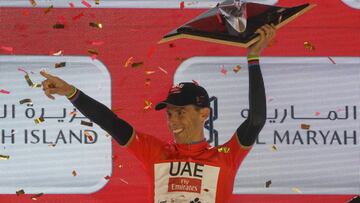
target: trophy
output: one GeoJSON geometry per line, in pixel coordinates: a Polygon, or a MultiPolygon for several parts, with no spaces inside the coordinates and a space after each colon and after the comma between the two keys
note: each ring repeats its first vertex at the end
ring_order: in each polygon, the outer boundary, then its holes
{"type": "Polygon", "coordinates": [[[226,0],[215,7],[203,13],[181,26],[167,34],[163,38],[159,43],[163,43],[182,38],[198,40],[228,45],[238,46],[246,48],[247,47],[259,40],[259,34],[255,33],[257,29],[266,24],[274,24],[277,29],[281,27],[313,8],[316,5],[308,3],[293,7],[281,7],[248,2],[243,2],[239,0],[226,0]]]}

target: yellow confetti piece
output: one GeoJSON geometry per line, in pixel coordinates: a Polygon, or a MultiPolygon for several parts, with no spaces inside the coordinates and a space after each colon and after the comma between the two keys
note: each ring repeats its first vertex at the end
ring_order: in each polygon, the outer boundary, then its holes
{"type": "Polygon", "coordinates": [[[241,66],[240,65],[236,65],[233,69],[234,72],[236,73],[241,70],[241,66]]]}
{"type": "Polygon", "coordinates": [[[72,174],[74,177],[77,176],[77,172],[74,170],[73,169],[72,174]]]}
{"type": "Polygon", "coordinates": [[[148,100],[144,100],[144,110],[148,110],[152,108],[152,102],[148,100]]]}
{"type": "Polygon", "coordinates": [[[278,150],[276,146],[274,145],[271,147],[272,151],[277,151],[278,150]]]}
{"type": "Polygon", "coordinates": [[[30,87],[35,88],[39,88],[43,85],[35,83],[30,87]]]}
{"type": "Polygon", "coordinates": [[[99,55],[99,54],[96,50],[92,49],[88,49],[88,53],[95,55],[99,55]]]}
{"type": "Polygon", "coordinates": [[[61,63],[56,63],[55,66],[55,68],[59,68],[64,67],[66,66],[66,62],[59,62],[61,63]]]}
{"type": "Polygon", "coordinates": [[[56,29],[64,29],[65,27],[65,25],[60,23],[57,23],[53,25],[53,28],[56,29]]]}
{"type": "Polygon", "coordinates": [[[33,83],[28,74],[27,74],[24,76],[26,81],[30,87],[34,84],[33,83]]]}
{"type": "Polygon", "coordinates": [[[0,153],[0,160],[6,160],[10,159],[10,156],[8,155],[1,155],[0,153]]]}
{"type": "Polygon", "coordinates": [[[134,58],[135,57],[129,57],[126,62],[124,66],[124,67],[128,67],[132,62],[134,58]]]}
{"type": "Polygon", "coordinates": [[[89,26],[101,29],[103,26],[101,23],[94,22],[90,22],[89,25],[89,26]]]}
{"type": "Polygon", "coordinates": [[[54,8],[52,4],[51,6],[46,9],[45,9],[44,13],[47,14],[48,13],[54,8]]]}
{"type": "Polygon", "coordinates": [[[142,67],[140,66],[144,65],[144,62],[135,62],[130,65],[134,68],[142,67]]]}
{"type": "Polygon", "coordinates": [[[44,122],[44,118],[43,117],[39,117],[39,118],[34,119],[34,121],[36,124],[40,124],[40,123],[44,122]]]}
{"type": "Polygon", "coordinates": [[[301,129],[305,129],[306,130],[310,129],[310,125],[306,124],[301,124],[301,129]]]}
{"type": "Polygon", "coordinates": [[[297,193],[302,194],[302,192],[299,188],[295,187],[294,188],[293,186],[292,191],[297,193]]]}
{"type": "Polygon", "coordinates": [[[311,42],[305,41],[304,44],[304,48],[309,50],[310,51],[315,51],[315,46],[310,43],[311,42]]]}
{"type": "Polygon", "coordinates": [[[21,190],[16,191],[16,195],[19,196],[25,194],[25,192],[22,188],[21,190]]]}
{"type": "Polygon", "coordinates": [[[95,4],[98,5],[100,4],[100,0],[95,0],[95,4]]]}
{"type": "Polygon", "coordinates": [[[33,7],[37,6],[37,4],[35,0],[29,0],[31,4],[33,7]]]}
{"type": "Polygon", "coordinates": [[[42,196],[43,195],[45,194],[43,193],[39,193],[34,195],[30,198],[35,201],[38,200],[36,199],[42,196]]]}
{"type": "Polygon", "coordinates": [[[227,153],[231,152],[230,151],[230,148],[228,147],[220,147],[219,149],[218,147],[218,152],[227,153]]]}
{"type": "Polygon", "coordinates": [[[272,183],[272,181],[270,180],[266,182],[265,185],[266,188],[269,188],[272,183]]]}

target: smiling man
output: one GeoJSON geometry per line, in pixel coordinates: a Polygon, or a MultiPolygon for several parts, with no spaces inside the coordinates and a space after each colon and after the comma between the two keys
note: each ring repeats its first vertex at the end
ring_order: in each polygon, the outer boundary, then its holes
{"type": "Polygon", "coordinates": [[[257,31],[260,36],[260,40],[248,48],[249,88],[249,114],[247,119],[238,127],[229,141],[222,145],[215,147],[209,145],[204,136],[204,124],[209,116],[210,109],[209,96],[204,88],[194,83],[181,83],[171,88],[166,99],[155,106],[156,110],[166,109],[169,129],[175,140],[174,144],[164,143],[155,137],[138,131],[129,124],[120,118],[104,105],[91,98],[76,88],[57,77],[44,72],[40,73],[47,79],[42,83],[45,94],[50,98],[54,99],[53,94],[65,95],[78,110],[110,134],[120,145],[124,146],[142,162],[151,181],[150,201],[157,203],[224,203],[228,202],[232,193],[235,176],[240,165],[248,153],[265,123],[266,117],[266,108],[265,91],[259,63],[259,54],[275,36],[275,26],[265,25],[257,31]]]}

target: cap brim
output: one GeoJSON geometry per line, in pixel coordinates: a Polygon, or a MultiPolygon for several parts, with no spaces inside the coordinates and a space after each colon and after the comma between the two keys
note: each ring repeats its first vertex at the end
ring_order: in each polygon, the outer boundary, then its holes
{"type": "Polygon", "coordinates": [[[164,109],[167,105],[168,104],[164,101],[163,101],[159,103],[155,106],[155,110],[158,110],[156,111],[164,109]]]}

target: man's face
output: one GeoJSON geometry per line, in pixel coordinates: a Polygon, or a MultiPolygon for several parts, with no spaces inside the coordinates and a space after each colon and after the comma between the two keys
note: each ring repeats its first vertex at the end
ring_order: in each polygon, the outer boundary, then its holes
{"type": "Polygon", "coordinates": [[[175,136],[176,143],[181,144],[192,143],[190,142],[199,141],[199,139],[203,139],[203,129],[204,121],[207,119],[209,110],[208,108],[196,109],[194,105],[189,105],[178,107],[180,106],[167,105],[166,112],[167,110],[167,119],[169,128],[171,132],[175,136]]]}

